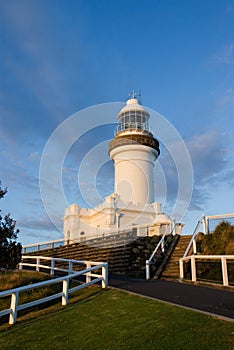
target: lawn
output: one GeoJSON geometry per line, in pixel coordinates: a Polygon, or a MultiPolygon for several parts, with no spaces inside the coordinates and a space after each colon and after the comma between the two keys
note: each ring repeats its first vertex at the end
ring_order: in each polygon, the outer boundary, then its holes
{"type": "Polygon", "coordinates": [[[63,307],[58,303],[46,309],[37,311],[21,317],[15,326],[4,325],[0,326],[0,349],[26,349],[40,349],[87,350],[100,349],[104,350],[127,349],[135,350],[160,349],[218,350],[222,349],[229,350],[234,349],[234,328],[233,323],[219,320],[206,315],[173,306],[113,289],[102,290],[98,287],[93,286],[79,292],[70,299],[68,307],[63,307]]]}

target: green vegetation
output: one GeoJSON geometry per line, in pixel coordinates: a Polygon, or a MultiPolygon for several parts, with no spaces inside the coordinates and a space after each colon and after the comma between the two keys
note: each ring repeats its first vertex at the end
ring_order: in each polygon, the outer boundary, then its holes
{"type": "MultiPolygon", "coordinates": [[[[0,214],[0,269],[14,269],[21,260],[21,254],[22,246],[20,243],[16,243],[17,236],[19,232],[19,230],[15,228],[17,222],[11,218],[10,213],[9,213],[3,217],[0,214]]],[[[7,192],[7,188],[2,189],[0,181],[0,199],[4,197],[7,192]]]]}
{"type": "MultiPolygon", "coordinates": [[[[213,233],[208,235],[199,234],[197,242],[198,254],[207,255],[234,255],[234,226],[228,222],[224,221],[218,225],[213,233]]],[[[222,279],[221,262],[219,261],[204,260],[196,262],[198,280],[203,280],[218,283],[222,283],[222,279]]],[[[234,286],[234,261],[230,259],[227,263],[228,271],[229,284],[234,286]]],[[[188,271],[190,270],[188,267],[188,271]]]]}
{"type": "Polygon", "coordinates": [[[102,290],[98,287],[91,287],[79,292],[76,297],[71,298],[68,306],[64,308],[57,304],[52,306],[45,312],[39,311],[31,313],[26,319],[21,318],[15,326],[1,326],[0,331],[0,350],[21,349],[58,349],[73,349],[86,350],[99,349],[103,350],[128,349],[134,350],[169,349],[199,349],[216,350],[224,349],[229,350],[233,349],[233,334],[234,328],[232,323],[219,320],[205,315],[137,296],[116,290],[102,290]]]}
{"type": "Polygon", "coordinates": [[[31,284],[43,281],[48,279],[51,277],[48,275],[43,273],[26,271],[21,270],[19,271],[10,271],[0,272],[0,292],[6,290],[15,288],[29,284],[31,284]]]}
{"type": "Polygon", "coordinates": [[[230,222],[223,221],[218,225],[213,233],[208,235],[204,235],[200,236],[199,243],[199,251],[201,254],[208,255],[234,255],[234,226],[229,223],[230,222]]]}
{"type": "MultiPolygon", "coordinates": [[[[154,236],[150,237],[141,237],[134,241],[128,244],[131,247],[128,259],[128,267],[127,271],[124,271],[123,275],[129,276],[137,278],[145,278],[146,260],[148,260],[156,247],[158,243],[162,236],[154,236]]],[[[160,248],[159,250],[160,253],[155,256],[152,262],[151,269],[151,275],[153,275],[158,267],[162,261],[163,255],[160,248]]],[[[166,251],[173,239],[173,235],[169,235],[165,239],[164,245],[166,251]]]]}

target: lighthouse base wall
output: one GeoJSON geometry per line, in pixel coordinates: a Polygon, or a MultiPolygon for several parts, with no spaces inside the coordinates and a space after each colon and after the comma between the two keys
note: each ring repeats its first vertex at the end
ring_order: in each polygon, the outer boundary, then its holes
{"type": "Polygon", "coordinates": [[[64,223],[64,238],[69,241],[80,242],[90,239],[127,231],[134,230],[138,236],[146,235],[150,236],[159,235],[166,233],[170,234],[173,229],[174,224],[170,217],[161,212],[161,205],[157,202],[143,206],[139,204],[134,204],[130,202],[123,202],[118,195],[115,193],[105,198],[105,202],[94,208],[90,209],[80,208],[77,204],[73,204],[65,209],[65,215],[62,219],[64,223]]]}

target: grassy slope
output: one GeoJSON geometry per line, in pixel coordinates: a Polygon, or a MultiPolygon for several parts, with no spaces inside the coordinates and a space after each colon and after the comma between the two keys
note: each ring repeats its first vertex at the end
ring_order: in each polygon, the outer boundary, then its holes
{"type": "Polygon", "coordinates": [[[230,350],[234,347],[233,338],[234,328],[232,323],[222,321],[197,313],[136,296],[115,290],[102,290],[96,286],[84,291],[80,301],[75,303],[75,297],[65,309],[58,306],[51,307],[50,312],[41,315],[41,311],[30,315],[28,320],[21,321],[14,326],[1,327],[0,336],[0,350],[9,349],[48,349],[69,349],[89,350],[96,349],[108,350],[123,349],[139,350],[156,349],[181,349],[198,350],[207,349],[218,350],[223,349],[230,350]],[[84,294],[88,293],[87,299],[84,294]]]}
{"type": "Polygon", "coordinates": [[[0,291],[2,291],[15,288],[29,284],[35,283],[46,280],[50,279],[50,276],[45,274],[31,271],[26,271],[18,270],[14,272],[10,271],[2,272],[0,272],[0,291]]]}

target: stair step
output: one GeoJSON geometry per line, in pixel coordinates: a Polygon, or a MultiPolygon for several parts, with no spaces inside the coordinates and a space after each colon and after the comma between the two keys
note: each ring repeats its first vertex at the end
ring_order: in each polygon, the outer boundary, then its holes
{"type": "Polygon", "coordinates": [[[178,279],[179,277],[179,262],[180,258],[182,258],[187,247],[190,241],[192,236],[181,236],[176,246],[173,251],[171,256],[162,274],[161,278],[172,279],[178,279]]]}

